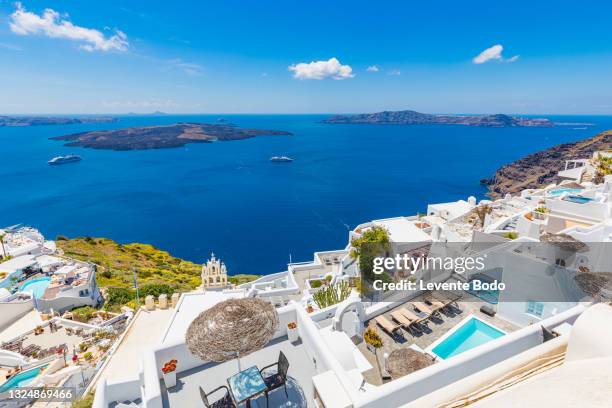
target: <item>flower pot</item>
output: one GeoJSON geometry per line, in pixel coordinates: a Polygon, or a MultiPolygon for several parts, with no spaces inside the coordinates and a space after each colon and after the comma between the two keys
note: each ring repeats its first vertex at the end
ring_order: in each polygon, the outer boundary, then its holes
{"type": "Polygon", "coordinates": [[[163,377],[166,388],[171,388],[175,386],[176,384],[176,371],[171,371],[173,372],[165,373],[164,372],[163,377]]]}
{"type": "Polygon", "coordinates": [[[288,327],[287,332],[288,340],[293,343],[297,342],[299,338],[298,330],[297,327],[292,329],[288,327]]]}

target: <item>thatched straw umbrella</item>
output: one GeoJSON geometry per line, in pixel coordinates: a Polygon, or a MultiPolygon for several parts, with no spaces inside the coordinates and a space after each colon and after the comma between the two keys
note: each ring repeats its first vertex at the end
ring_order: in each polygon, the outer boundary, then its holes
{"type": "Polygon", "coordinates": [[[239,299],[230,299],[219,303],[200,314],[191,324],[186,333],[186,341],[188,348],[192,354],[206,361],[222,362],[247,355],[264,347],[270,340],[276,331],[279,324],[278,315],[274,306],[269,302],[256,298],[243,298],[239,299]]]}
{"type": "Polygon", "coordinates": [[[549,243],[562,249],[567,251],[574,252],[582,252],[588,248],[584,242],[578,240],[571,236],[567,234],[562,234],[545,233],[540,236],[540,241],[549,243]]]}
{"type": "Polygon", "coordinates": [[[433,364],[432,358],[421,352],[408,348],[401,348],[393,351],[390,354],[387,361],[387,368],[393,379],[396,379],[431,365],[433,364]]]}
{"type": "Polygon", "coordinates": [[[581,290],[586,294],[596,299],[598,298],[609,297],[612,292],[612,273],[608,272],[595,273],[589,272],[584,272],[576,275],[574,279],[581,290]]]}

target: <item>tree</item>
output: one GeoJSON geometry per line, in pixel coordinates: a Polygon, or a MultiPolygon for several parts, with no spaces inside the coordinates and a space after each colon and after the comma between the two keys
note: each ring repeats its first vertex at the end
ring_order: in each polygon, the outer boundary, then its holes
{"type": "Polygon", "coordinates": [[[485,224],[486,216],[492,213],[493,209],[490,205],[481,205],[475,208],[474,211],[478,218],[480,224],[479,224],[481,228],[484,228],[485,224]]]}
{"type": "Polygon", "coordinates": [[[612,174],[612,156],[608,157],[605,157],[599,153],[594,163],[595,167],[595,174],[593,180],[594,184],[600,184],[604,182],[606,175],[612,174]]]}
{"type": "Polygon", "coordinates": [[[365,278],[371,281],[374,277],[373,270],[373,266],[374,258],[381,256],[385,256],[390,250],[390,241],[388,231],[384,228],[380,226],[375,226],[362,233],[360,237],[352,240],[351,243],[352,248],[350,254],[353,259],[358,260],[359,267],[363,278],[365,278]]]}

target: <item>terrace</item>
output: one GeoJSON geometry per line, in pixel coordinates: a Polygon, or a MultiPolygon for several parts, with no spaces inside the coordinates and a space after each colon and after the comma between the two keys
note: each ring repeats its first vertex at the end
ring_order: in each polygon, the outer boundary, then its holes
{"type": "MultiPolygon", "coordinates": [[[[402,334],[393,336],[384,330],[373,319],[365,324],[370,324],[376,328],[377,333],[381,336],[383,345],[376,353],[376,357],[363,342],[358,345],[359,349],[373,366],[372,370],[363,373],[364,379],[369,383],[375,385],[382,385],[385,381],[379,367],[384,368],[385,364],[383,354],[390,354],[395,350],[408,347],[425,350],[468,316],[473,315],[508,333],[518,330],[519,327],[503,319],[486,315],[480,311],[481,306],[490,304],[471,294],[464,292],[456,304],[441,311],[439,315],[426,319],[426,325],[419,325],[423,333],[410,332],[402,328],[398,331],[402,334]]],[[[416,314],[420,313],[415,309],[414,303],[422,302],[431,307],[430,301],[432,298],[432,294],[423,294],[407,301],[379,315],[396,324],[393,315],[405,308],[416,314]]]]}
{"type": "MultiPolygon", "coordinates": [[[[240,366],[242,370],[256,365],[259,369],[276,362],[281,351],[285,354],[289,362],[287,389],[288,398],[282,387],[269,393],[269,407],[311,407],[313,399],[312,377],[316,374],[315,367],[302,343],[291,343],[285,335],[270,342],[266,347],[240,359],[240,366]]],[[[192,406],[199,406],[201,400],[199,386],[207,393],[222,385],[227,386],[227,379],[239,371],[238,361],[234,359],[223,363],[209,363],[181,372],[177,376],[177,385],[167,390],[162,379],[161,383],[163,407],[168,408],[192,406]]],[[[262,395],[251,401],[251,407],[266,407],[266,397],[262,395]]],[[[222,396],[223,391],[211,396],[211,401],[222,396]]]]}

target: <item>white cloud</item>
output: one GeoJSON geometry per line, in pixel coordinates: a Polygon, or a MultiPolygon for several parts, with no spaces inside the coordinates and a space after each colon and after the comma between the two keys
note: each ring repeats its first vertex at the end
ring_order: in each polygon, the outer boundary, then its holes
{"type": "Polygon", "coordinates": [[[203,72],[203,68],[200,64],[186,62],[179,58],[178,58],[167,61],[173,67],[181,70],[188,75],[193,76],[201,76],[203,72]]]}
{"type": "Polygon", "coordinates": [[[326,61],[313,61],[309,63],[300,63],[289,66],[288,70],[294,72],[293,77],[297,79],[308,79],[321,80],[329,78],[340,80],[352,78],[355,76],[352,72],[352,68],[348,65],[342,65],[337,58],[331,58],[326,61]]]}
{"type": "Polygon", "coordinates": [[[0,43],[0,48],[13,51],[22,51],[22,48],[18,46],[12,44],[4,43],[0,43]]]}
{"type": "Polygon", "coordinates": [[[521,57],[518,55],[516,55],[508,59],[504,60],[504,62],[513,63],[511,62],[515,62],[521,57]]]}
{"type": "Polygon", "coordinates": [[[370,66],[368,66],[366,70],[368,72],[378,72],[379,70],[378,66],[374,65],[370,66]]]}
{"type": "Polygon", "coordinates": [[[503,46],[499,43],[488,48],[483,51],[477,56],[473,58],[473,64],[482,64],[491,61],[506,62],[511,63],[516,61],[519,59],[519,55],[516,55],[510,58],[505,59],[502,54],[503,50],[503,46]]]}
{"type": "Polygon", "coordinates": [[[51,9],[45,9],[40,16],[32,12],[27,11],[20,2],[16,2],[16,10],[10,15],[10,28],[13,33],[24,36],[41,34],[51,38],[67,39],[80,42],[80,48],[89,52],[96,51],[126,51],[129,45],[127,35],[120,30],[116,30],[114,35],[107,37],[99,30],[77,26],[68,20],[66,16],[62,17],[59,13],[51,9]]]}
{"type": "Polygon", "coordinates": [[[393,76],[399,76],[401,75],[401,71],[397,69],[394,69],[390,71],[389,70],[388,75],[393,76]]]}

